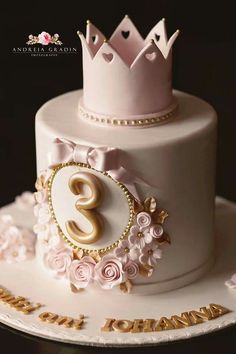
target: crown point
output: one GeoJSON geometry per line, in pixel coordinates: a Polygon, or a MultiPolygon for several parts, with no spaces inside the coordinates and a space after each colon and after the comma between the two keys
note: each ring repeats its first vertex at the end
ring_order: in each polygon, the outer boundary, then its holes
{"type": "Polygon", "coordinates": [[[86,23],[88,26],[90,24],[90,20],[87,20],[86,23]]]}
{"type": "Polygon", "coordinates": [[[78,30],[77,33],[78,36],[82,35],[82,32],[78,30]]]}
{"type": "Polygon", "coordinates": [[[164,23],[166,19],[164,18],[162,18],[162,20],[164,23]]]}
{"type": "Polygon", "coordinates": [[[180,33],[180,30],[178,29],[175,31],[178,33],[180,33]]]}
{"type": "Polygon", "coordinates": [[[129,15],[127,14],[126,13],[125,18],[129,18],[129,15]]]}
{"type": "Polygon", "coordinates": [[[105,42],[103,43],[108,43],[108,39],[106,38],[105,37],[103,41],[105,42]]]}

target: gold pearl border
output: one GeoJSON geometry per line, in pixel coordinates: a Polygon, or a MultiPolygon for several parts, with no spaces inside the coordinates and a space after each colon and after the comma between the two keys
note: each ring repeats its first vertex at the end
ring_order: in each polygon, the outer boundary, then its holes
{"type": "Polygon", "coordinates": [[[109,252],[113,249],[118,246],[119,241],[126,237],[133,223],[134,219],[134,202],[132,196],[125,186],[121,183],[115,180],[106,172],[98,171],[91,167],[87,164],[81,163],[70,162],[68,163],[64,163],[57,166],[53,171],[49,179],[47,187],[48,195],[49,208],[51,216],[56,225],[58,229],[59,234],[75,251],[82,250],[85,254],[89,254],[94,252],[98,252],[99,254],[103,254],[109,252]],[[111,245],[104,248],[96,249],[85,249],[76,245],[69,239],[67,237],[62,231],[56,218],[52,203],[52,199],[51,192],[53,182],[56,175],[61,169],[68,166],[75,166],[88,168],[95,171],[100,173],[106,176],[112,180],[117,184],[126,196],[129,207],[129,219],[128,223],[120,237],[111,245]]]}
{"type": "Polygon", "coordinates": [[[92,122],[118,126],[126,126],[133,127],[144,126],[148,126],[162,123],[172,118],[176,115],[178,109],[178,105],[177,105],[169,112],[163,115],[158,116],[149,118],[138,119],[134,120],[128,120],[115,118],[103,117],[90,113],[83,108],[79,104],[79,113],[83,119],[84,119],[88,120],[92,122]]]}

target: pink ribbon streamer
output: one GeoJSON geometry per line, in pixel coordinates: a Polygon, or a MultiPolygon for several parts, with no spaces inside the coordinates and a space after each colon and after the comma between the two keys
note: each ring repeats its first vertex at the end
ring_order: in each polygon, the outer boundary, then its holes
{"type": "Polygon", "coordinates": [[[147,185],[142,179],[138,178],[126,169],[121,165],[119,150],[115,148],[111,147],[101,146],[103,147],[93,147],[77,144],[69,140],[56,138],[53,143],[53,147],[52,152],[50,152],[48,156],[49,168],[52,168],[57,165],[63,163],[73,162],[80,163],[84,163],[89,165],[93,168],[99,171],[105,171],[114,179],[125,185],[131,194],[138,200],[139,200],[138,194],[134,183],[139,183],[147,185]]]}

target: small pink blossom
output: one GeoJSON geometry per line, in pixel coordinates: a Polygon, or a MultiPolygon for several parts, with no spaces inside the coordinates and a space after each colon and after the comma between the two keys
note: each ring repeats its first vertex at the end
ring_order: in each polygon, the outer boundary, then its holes
{"type": "Polygon", "coordinates": [[[129,259],[134,260],[138,257],[137,251],[135,247],[127,240],[122,240],[121,242],[120,240],[118,247],[116,248],[114,252],[115,256],[125,263],[128,262],[129,259]]]}
{"type": "Polygon", "coordinates": [[[49,241],[52,237],[57,236],[59,240],[58,234],[58,230],[56,224],[53,222],[49,221],[48,223],[42,224],[38,223],[33,226],[33,230],[37,235],[38,239],[42,241],[49,241]]]}
{"type": "Polygon", "coordinates": [[[157,239],[161,237],[162,236],[164,231],[162,225],[158,224],[154,224],[156,225],[151,226],[149,232],[152,237],[157,239]]]}
{"type": "Polygon", "coordinates": [[[51,35],[48,33],[44,31],[42,32],[40,32],[42,33],[38,35],[38,43],[42,44],[43,45],[48,45],[51,41],[51,35]]]}
{"type": "Polygon", "coordinates": [[[15,244],[18,244],[18,240],[20,239],[21,235],[20,236],[20,231],[17,227],[13,225],[9,225],[8,227],[4,228],[1,225],[0,240],[0,253],[4,254],[5,250],[6,250],[10,248],[15,244]]]}
{"type": "Polygon", "coordinates": [[[73,257],[73,252],[69,249],[59,244],[59,245],[48,250],[48,252],[46,253],[44,261],[45,261],[45,265],[51,270],[52,270],[56,277],[60,278],[66,276],[68,269],[71,264],[73,257]]]}
{"type": "Polygon", "coordinates": [[[107,255],[105,256],[104,256],[100,262],[96,264],[95,269],[95,278],[103,289],[110,289],[117,285],[118,285],[124,281],[125,277],[125,273],[124,273],[121,261],[113,256],[107,255]]]}
{"type": "Polygon", "coordinates": [[[91,283],[94,277],[94,270],[96,263],[92,257],[88,256],[84,256],[82,259],[78,260],[73,260],[69,268],[68,273],[69,279],[72,284],[78,289],[87,287],[88,284],[91,283]]]}
{"type": "Polygon", "coordinates": [[[32,256],[33,254],[29,255],[26,245],[22,244],[14,243],[16,244],[11,245],[11,247],[7,248],[4,252],[4,259],[5,259],[7,263],[12,263],[21,262],[26,260],[32,256]]]}
{"type": "Polygon", "coordinates": [[[25,228],[21,228],[14,225],[14,221],[10,215],[4,215],[0,217],[0,258],[4,260],[9,263],[18,262],[23,261],[30,258],[34,255],[35,247],[35,240],[36,240],[35,236],[32,232],[25,228]]]}
{"type": "Polygon", "coordinates": [[[152,220],[150,214],[149,214],[146,212],[141,212],[137,214],[137,223],[140,227],[141,228],[145,228],[149,226],[151,224],[152,220]]]}
{"type": "Polygon", "coordinates": [[[149,233],[149,228],[144,230],[145,231],[140,231],[139,227],[137,225],[133,225],[130,230],[130,234],[128,239],[130,243],[141,249],[147,244],[152,242],[152,237],[149,233]]]}
{"type": "Polygon", "coordinates": [[[127,262],[124,266],[124,271],[126,272],[127,276],[128,279],[132,279],[136,278],[139,272],[139,268],[138,264],[130,260],[130,261],[127,262]]]}
{"type": "Polygon", "coordinates": [[[43,224],[38,224],[40,223],[33,225],[33,230],[37,236],[39,240],[46,241],[48,241],[50,236],[50,228],[49,223],[43,224]]]}
{"type": "Polygon", "coordinates": [[[162,252],[161,250],[155,242],[151,242],[153,243],[148,244],[141,250],[141,254],[139,258],[140,263],[146,265],[144,264],[148,264],[150,266],[154,266],[157,264],[157,260],[161,258],[162,254],[162,252]]]}

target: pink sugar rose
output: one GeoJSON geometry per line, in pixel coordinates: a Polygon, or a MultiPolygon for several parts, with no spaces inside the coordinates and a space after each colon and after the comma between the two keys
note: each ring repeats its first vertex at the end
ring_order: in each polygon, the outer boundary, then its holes
{"type": "Polygon", "coordinates": [[[130,260],[130,261],[127,262],[124,266],[124,271],[126,272],[127,276],[128,279],[132,279],[136,278],[139,272],[139,268],[138,264],[130,260]]]}
{"type": "Polygon", "coordinates": [[[51,35],[48,33],[44,31],[42,32],[40,32],[42,33],[38,35],[38,42],[43,45],[48,45],[51,41],[51,35]]]}
{"type": "Polygon", "coordinates": [[[117,285],[121,284],[125,279],[125,273],[123,269],[121,261],[113,256],[109,255],[105,255],[100,262],[96,264],[95,269],[95,278],[103,289],[110,289],[117,285]]]}
{"type": "Polygon", "coordinates": [[[151,224],[152,220],[150,214],[149,214],[146,212],[141,212],[137,214],[137,223],[140,227],[141,228],[145,228],[149,226],[151,224]]]}
{"type": "Polygon", "coordinates": [[[72,251],[69,249],[60,244],[50,249],[49,250],[45,256],[45,265],[51,270],[52,270],[56,277],[60,278],[65,277],[70,266],[72,261],[73,255],[72,251]]]}
{"type": "Polygon", "coordinates": [[[69,268],[68,273],[69,279],[70,281],[77,289],[86,288],[89,283],[93,281],[94,275],[94,270],[96,263],[92,257],[88,256],[85,256],[79,260],[73,260],[69,268]]]}
{"type": "Polygon", "coordinates": [[[156,225],[151,226],[149,231],[150,235],[154,238],[160,238],[163,234],[164,231],[162,225],[158,224],[154,224],[156,225]]]}

